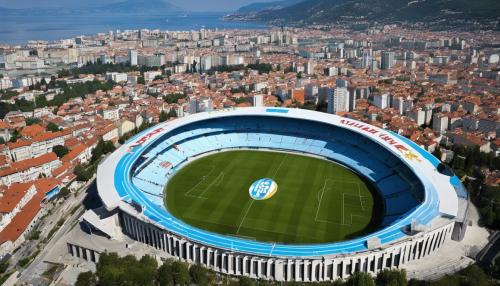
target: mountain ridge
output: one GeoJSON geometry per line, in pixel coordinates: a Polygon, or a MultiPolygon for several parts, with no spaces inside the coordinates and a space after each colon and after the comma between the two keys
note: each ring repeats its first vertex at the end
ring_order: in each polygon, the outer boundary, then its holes
{"type": "Polygon", "coordinates": [[[108,13],[131,14],[167,14],[183,12],[188,12],[181,8],[165,0],[125,0],[101,5],[97,5],[88,7],[52,8],[54,7],[46,8],[10,8],[0,7],[0,15],[22,15],[28,13],[37,15],[40,14],[53,14],[90,13],[108,13]]]}
{"type": "Polygon", "coordinates": [[[255,2],[241,7],[235,12],[240,14],[247,13],[254,13],[259,12],[265,10],[274,10],[283,8],[291,6],[300,2],[305,1],[303,0],[280,0],[282,1],[264,2],[255,2]]]}
{"type": "Polygon", "coordinates": [[[492,20],[498,20],[500,13],[500,1],[496,0],[452,0],[373,0],[369,1],[361,0],[306,0],[290,6],[278,9],[260,11],[256,13],[244,15],[237,15],[233,20],[266,22],[272,24],[333,24],[341,22],[347,22],[364,21],[384,23],[405,22],[419,22],[449,20],[454,21],[474,19],[479,21],[492,20]]]}

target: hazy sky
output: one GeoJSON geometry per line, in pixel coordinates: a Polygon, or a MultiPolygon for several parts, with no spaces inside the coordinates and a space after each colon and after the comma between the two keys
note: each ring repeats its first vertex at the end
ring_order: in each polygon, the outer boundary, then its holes
{"type": "MultiPolygon", "coordinates": [[[[54,7],[65,7],[100,6],[110,3],[121,2],[121,0],[15,0],[17,1],[9,0],[0,0],[0,7],[9,8],[18,8],[41,7],[53,8],[54,7]]],[[[255,2],[269,2],[274,0],[166,0],[176,5],[189,11],[231,11],[235,10],[243,5],[255,2]]]]}

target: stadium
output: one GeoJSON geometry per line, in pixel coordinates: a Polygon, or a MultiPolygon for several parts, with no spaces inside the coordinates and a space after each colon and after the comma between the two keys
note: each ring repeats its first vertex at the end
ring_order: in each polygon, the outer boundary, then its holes
{"type": "Polygon", "coordinates": [[[325,281],[347,277],[356,271],[375,273],[387,268],[399,268],[434,253],[450,240],[460,241],[465,234],[468,209],[468,195],[460,180],[434,157],[411,141],[395,133],[354,120],[334,115],[299,109],[273,108],[242,108],[196,114],[156,125],[132,138],[99,165],[97,173],[97,189],[104,206],[109,212],[118,212],[121,229],[129,237],[188,262],[201,264],[220,273],[277,281],[325,281]]]}

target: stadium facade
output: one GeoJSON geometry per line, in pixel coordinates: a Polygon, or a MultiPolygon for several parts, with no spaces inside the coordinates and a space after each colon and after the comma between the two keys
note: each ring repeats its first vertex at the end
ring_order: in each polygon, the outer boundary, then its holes
{"type": "Polygon", "coordinates": [[[435,158],[411,141],[395,133],[354,120],[333,115],[298,109],[272,108],[244,108],[196,114],[154,126],[131,139],[112,154],[98,167],[97,176],[98,193],[106,209],[119,214],[121,230],[130,237],[190,263],[199,263],[220,273],[280,281],[325,281],[347,277],[356,271],[375,273],[387,268],[399,268],[434,253],[450,240],[461,240],[465,234],[468,206],[467,192],[457,177],[435,158]],[[213,233],[191,226],[171,215],[164,205],[164,189],[169,180],[177,171],[190,162],[208,154],[236,149],[258,149],[283,151],[314,156],[342,164],[372,183],[382,198],[384,212],[381,226],[372,233],[346,241],[321,244],[286,244],[257,241],[213,233]]]}

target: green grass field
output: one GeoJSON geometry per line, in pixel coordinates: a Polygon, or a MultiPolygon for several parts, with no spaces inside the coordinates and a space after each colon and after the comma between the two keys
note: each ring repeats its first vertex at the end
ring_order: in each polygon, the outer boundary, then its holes
{"type": "Polygon", "coordinates": [[[191,225],[210,231],[226,235],[238,236],[254,240],[285,243],[322,243],[346,240],[373,230],[377,227],[380,216],[378,197],[360,177],[345,167],[325,160],[299,155],[276,152],[254,151],[229,151],[210,155],[191,162],[176,173],[167,186],[166,195],[166,206],[173,215],[191,225]],[[272,178],[278,185],[278,191],[272,198],[262,201],[257,201],[250,198],[248,190],[252,183],[260,178],[272,178]]]}

